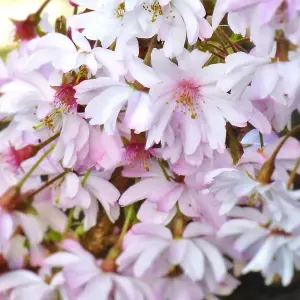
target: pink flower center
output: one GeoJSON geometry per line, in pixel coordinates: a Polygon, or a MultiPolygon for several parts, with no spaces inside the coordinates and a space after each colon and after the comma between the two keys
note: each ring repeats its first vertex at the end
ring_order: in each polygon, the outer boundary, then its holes
{"type": "Polygon", "coordinates": [[[200,87],[198,83],[193,80],[183,80],[178,83],[175,93],[175,100],[177,104],[176,106],[176,110],[181,112],[185,114],[187,113],[190,114],[191,118],[194,119],[197,117],[197,112],[199,108],[200,87]]]}
{"type": "Polygon", "coordinates": [[[126,151],[125,155],[124,160],[127,165],[131,165],[132,167],[136,167],[136,166],[144,168],[147,171],[149,171],[150,165],[150,160],[151,158],[149,150],[145,150],[145,144],[136,142],[132,142],[126,146],[126,151]]]}
{"type": "Polygon", "coordinates": [[[24,161],[31,157],[36,153],[35,149],[33,145],[29,145],[17,150],[14,146],[10,145],[5,151],[1,153],[1,155],[3,160],[13,172],[16,172],[22,163],[24,161]]]}
{"type": "Polygon", "coordinates": [[[77,106],[77,102],[75,96],[76,91],[75,90],[71,84],[64,84],[66,85],[58,86],[53,86],[53,87],[56,91],[54,102],[55,107],[57,108],[61,108],[69,112],[73,112],[76,111],[77,106]]]}

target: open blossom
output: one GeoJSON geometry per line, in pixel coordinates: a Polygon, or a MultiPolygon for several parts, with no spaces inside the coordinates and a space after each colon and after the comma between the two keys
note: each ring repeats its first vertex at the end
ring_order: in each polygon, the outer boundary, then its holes
{"type": "Polygon", "coordinates": [[[50,33],[43,37],[42,38],[33,40],[30,44],[30,48],[33,52],[33,53],[28,60],[26,70],[28,71],[37,69],[43,65],[51,62],[56,69],[66,72],[79,68],[82,65],[86,65],[94,76],[99,69],[103,67],[107,73],[115,79],[118,79],[119,75],[123,75],[124,69],[121,63],[117,61],[116,55],[113,51],[99,47],[92,48],[88,40],[80,33],[76,30],[72,30],[72,40],[63,34],[55,33],[50,33]]]}
{"type": "Polygon", "coordinates": [[[275,100],[287,106],[291,106],[295,101],[298,103],[296,98],[299,87],[299,55],[288,52],[291,57],[291,61],[275,61],[268,57],[262,55],[255,51],[249,54],[242,52],[237,52],[226,57],[226,61],[224,69],[224,76],[218,79],[217,86],[225,91],[234,90],[235,94],[238,91],[243,91],[250,83],[255,93],[255,96],[263,99],[269,96],[275,100]]]}
{"type": "MultiPolygon", "coordinates": [[[[275,100],[272,96],[267,96],[263,98],[260,95],[260,90],[256,89],[255,86],[248,86],[242,93],[237,96],[241,97],[241,101],[251,102],[253,106],[253,109],[249,116],[249,122],[259,131],[264,134],[271,134],[272,127],[278,132],[284,129],[285,126],[291,127],[291,117],[292,113],[295,109],[295,107],[285,105],[285,104],[275,100]]],[[[239,87],[236,88],[239,89],[239,87]]]]}
{"type": "Polygon", "coordinates": [[[228,13],[228,22],[233,31],[245,35],[247,28],[250,28],[250,36],[253,41],[264,53],[268,54],[275,36],[276,30],[283,30],[286,36],[291,38],[293,41],[293,37],[299,33],[299,29],[300,7],[298,2],[293,0],[253,0],[247,1],[225,0],[218,0],[216,4],[213,16],[213,27],[216,28],[219,24],[226,13],[228,13]]]}
{"type": "MultiPolygon", "coordinates": [[[[122,174],[129,177],[136,176],[142,177],[141,181],[130,187],[123,193],[119,200],[120,205],[127,206],[140,200],[147,199],[142,205],[138,217],[141,216],[143,221],[147,222],[161,223],[161,217],[165,216],[168,221],[171,214],[172,217],[176,211],[176,202],[180,210],[186,215],[192,217],[199,216],[197,209],[198,204],[198,200],[201,196],[200,190],[193,186],[195,184],[194,180],[189,181],[188,177],[175,175],[175,180],[168,180],[163,173],[158,165],[153,165],[150,170],[140,170],[134,175],[129,171],[129,175],[122,174]],[[152,217],[148,216],[150,211],[152,211],[152,217]],[[156,213],[154,213],[153,207],[156,207],[156,213]]],[[[173,174],[170,172],[170,179],[173,174]]]]}
{"type": "Polygon", "coordinates": [[[238,286],[239,282],[235,279],[229,275],[226,278],[223,282],[219,283],[210,278],[209,282],[195,282],[186,276],[182,275],[177,277],[169,278],[162,278],[155,281],[154,286],[158,300],[163,300],[172,299],[176,300],[185,299],[193,300],[206,299],[219,299],[215,296],[227,296],[231,294],[234,289],[238,286]]]}
{"type": "Polygon", "coordinates": [[[210,184],[209,191],[221,202],[220,214],[224,214],[228,213],[237,206],[244,205],[259,207],[267,206],[279,219],[284,219],[286,215],[293,211],[293,207],[298,207],[297,203],[294,199],[293,193],[287,189],[283,182],[277,181],[264,185],[257,181],[251,178],[246,174],[237,170],[224,169],[224,170],[221,169],[216,171],[217,174],[210,184]]]}
{"type": "MultiPolygon", "coordinates": [[[[244,149],[244,153],[238,163],[239,169],[244,170],[250,174],[255,177],[258,173],[263,164],[269,159],[276,148],[282,139],[278,137],[276,133],[272,132],[272,134],[263,136],[263,141],[264,145],[262,148],[258,130],[252,130],[244,136],[241,142],[246,146],[244,149]]],[[[299,156],[300,148],[300,143],[294,138],[290,138],[283,146],[279,152],[276,158],[275,163],[275,169],[272,178],[276,180],[288,181],[289,173],[293,168],[299,156]]]]}
{"type": "Polygon", "coordinates": [[[128,84],[116,81],[106,77],[101,77],[96,79],[84,81],[75,88],[77,92],[76,95],[79,104],[86,105],[85,113],[85,117],[90,119],[90,125],[104,125],[104,129],[108,134],[112,134],[116,132],[117,119],[121,110],[127,105],[127,108],[124,121],[130,129],[133,129],[137,132],[142,132],[148,130],[151,124],[152,116],[150,108],[151,101],[150,103],[149,95],[142,91],[136,90],[128,84]],[[108,97],[111,101],[106,101],[108,97]]]}
{"type": "Polygon", "coordinates": [[[97,261],[90,253],[84,250],[80,244],[72,240],[65,240],[62,244],[63,252],[58,252],[48,257],[44,263],[47,266],[58,267],[62,267],[62,274],[66,285],[70,292],[76,295],[76,299],[84,299],[97,298],[100,294],[103,299],[108,300],[112,297],[118,299],[130,300],[134,299],[151,300],[155,299],[150,287],[143,281],[135,278],[102,271],[101,268],[101,261],[97,261]]]}
{"type": "Polygon", "coordinates": [[[178,59],[178,66],[170,61],[164,56],[162,51],[155,49],[152,53],[152,64],[153,68],[139,68],[140,73],[135,73],[134,77],[145,86],[150,88],[150,96],[153,102],[154,121],[148,135],[147,147],[160,142],[167,127],[174,115],[179,114],[181,118],[182,129],[181,134],[184,139],[185,149],[185,154],[193,154],[201,142],[208,142],[211,148],[223,151],[225,146],[226,130],[225,128],[226,120],[237,126],[242,127],[246,125],[247,117],[243,112],[239,112],[236,103],[229,94],[225,93],[216,87],[217,80],[223,75],[224,69],[224,64],[218,64],[202,67],[211,55],[194,49],[193,53],[184,52],[178,59]]]}
{"type": "Polygon", "coordinates": [[[290,219],[285,219],[278,222],[272,213],[267,208],[260,212],[253,208],[242,208],[233,212],[234,219],[228,221],[222,226],[218,234],[221,237],[235,237],[234,245],[235,249],[243,253],[245,258],[249,261],[242,272],[247,273],[251,271],[261,271],[265,277],[268,284],[272,283],[275,275],[279,274],[282,280],[283,285],[288,285],[292,280],[294,272],[294,268],[298,268],[299,264],[299,220],[297,216],[300,210],[294,211],[296,209],[290,206],[290,219]]]}
{"type": "Polygon", "coordinates": [[[70,18],[70,26],[74,28],[83,28],[83,35],[92,40],[101,40],[103,47],[109,47],[119,36],[130,34],[137,37],[144,38],[149,38],[158,35],[158,39],[164,41],[164,52],[166,56],[173,57],[182,53],[186,37],[190,44],[195,44],[198,38],[203,39],[211,37],[212,33],[212,28],[205,18],[206,13],[203,4],[197,0],[187,1],[179,1],[175,0],[169,1],[148,1],[120,1],[116,0],[108,1],[94,1],[92,4],[90,1],[77,0],[76,3],[93,10],[70,18]],[[106,29],[99,30],[99,27],[106,29]]]}
{"type": "Polygon", "coordinates": [[[54,201],[58,207],[65,209],[74,208],[77,216],[82,211],[84,214],[83,222],[85,231],[89,229],[97,223],[97,216],[99,211],[98,202],[99,201],[107,215],[109,219],[113,222],[117,220],[120,213],[117,201],[120,195],[119,191],[107,179],[105,175],[98,172],[93,172],[88,175],[83,187],[82,182],[83,179],[78,177],[76,174],[72,173],[67,174],[60,186],[52,191],[54,201]]]}
{"type": "Polygon", "coordinates": [[[211,148],[208,143],[200,143],[194,153],[190,154],[186,153],[185,150],[189,146],[185,143],[185,139],[181,132],[182,128],[181,119],[181,115],[175,115],[172,119],[170,124],[165,131],[164,135],[161,141],[162,147],[155,150],[156,155],[159,156],[168,161],[172,164],[180,164],[181,161],[185,161],[189,165],[197,167],[201,165],[206,157],[212,158],[213,154],[213,150],[211,148]]]}
{"type": "Polygon", "coordinates": [[[300,110],[300,0],[68,0],[73,15],[57,17],[54,26],[40,16],[50,1],[44,0],[40,10],[15,26],[22,39],[16,49],[0,60],[0,300],[95,300],[215,300],[231,294],[240,283],[235,276],[259,271],[268,285],[280,278],[284,287],[291,284],[295,271],[300,271],[300,191],[298,187],[300,168],[297,115],[300,110]]]}
{"type": "Polygon", "coordinates": [[[44,279],[42,273],[40,276],[32,272],[24,270],[15,270],[17,271],[12,271],[0,277],[0,292],[5,295],[9,297],[8,299],[23,299],[27,298],[38,299],[50,299],[53,297],[58,297],[58,294],[63,300],[67,300],[69,299],[64,288],[64,281],[61,273],[56,274],[52,279],[50,284],[46,282],[46,275],[44,279]]]}
{"type": "Polygon", "coordinates": [[[177,265],[181,268],[183,273],[193,281],[198,281],[204,279],[208,274],[208,270],[212,271],[213,276],[218,283],[226,277],[227,269],[223,257],[219,250],[206,238],[213,234],[211,228],[200,223],[192,222],[185,229],[181,238],[174,239],[170,230],[162,225],[145,224],[137,224],[128,232],[123,244],[124,250],[117,260],[120,271],[124,271],[128,268],[132,268],[133,274],[138,277],[146,276],[152,274],[152,276],[160,277],[166,275],[170,270],[172,266],[177,265]]]}

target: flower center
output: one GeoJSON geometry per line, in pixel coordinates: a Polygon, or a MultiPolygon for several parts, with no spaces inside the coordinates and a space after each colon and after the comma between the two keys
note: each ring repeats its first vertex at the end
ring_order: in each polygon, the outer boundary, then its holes
{"type": "Polygon", "coordinates": [[[181,112],[185,114],[187,113],[190,114],[191,118],[194,119],[197,117],[197,112],[199,108],[200,86],[195,81],[191,80],[184,80],[178,83],[175,93],[175,100],[177,104],[176,106],[176,110],[181,112]]]}
{"type": "Polygon", "coordinates": [[[145,143],[132,142],[125,146],[126,151],[124,160],[127,165],[131,165],[133,167],[137,167],[135,166],[141,167],[147,171],[151,170],[150,169],[150,161],[151,157],[149,151],[145,149],[145,143]]]}
{"type": "Polygon", "coordinates": [[[58,86],[54,86],[52,87],[56,92],[54,100],[54,105],[56,108],[60,108],[68,112],[72,112],[76,111],[77,106],[77,102],[75,96],[76,91],[75,90],[71,84],[64,84],[66,85],[58,86]]]}
{"type": "Polygon", "coordinates": [[[143,8],[147,11],[152,15],[151,20],[153,22],[155,22],[159,16],[162,16],[164,14],[161,5],[160,6],[159,1],[156,0],[151,4],[144,2],[143,4],[143,8]]]}
{"type": "Polygon", "coordinates": [[[122,19],[124,17],[125,11],[125,2],[123,2],[119,4],[115,10],[115,13],[116,17],[122,19]]]}

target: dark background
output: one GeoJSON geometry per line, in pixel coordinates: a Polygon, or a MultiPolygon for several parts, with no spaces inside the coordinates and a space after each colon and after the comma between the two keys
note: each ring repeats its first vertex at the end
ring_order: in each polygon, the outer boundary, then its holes
{"type": "Polygon", "coordinates": [[[257,273],[253,273],[248,275],[241,278],[241,284],[234,293],[230,296],[222,299],[227,300],[300,300],[300,279],[296,280],[287,287],[283,287],[279,285],[273,285],[268,287],[264,285],[264,281],[262,277],[257,273]]]}

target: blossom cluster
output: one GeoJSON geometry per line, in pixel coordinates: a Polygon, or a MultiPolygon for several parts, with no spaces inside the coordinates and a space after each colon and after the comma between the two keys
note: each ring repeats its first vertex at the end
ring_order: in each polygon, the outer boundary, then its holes
{"type": "Polygon", "coordinates": [[[300,165],[300,142],[293,136],[300,130],[291,117],[300,110],[300,5],[298,0],[225,0],[209,1],[187,0],[71,0],[75,13],[67,18],[60,16],[53,25],[42,12],[51,0],[47,0],[39,10],[23,21],[15,21],[17,46],[0,65],[0,299],[125,300],[190,300],[213,299],[231,294],[240,283],[239,275],[260,271],[267,285],[279,280],[285,286],[289,285],[300,266],[300,195],[299,185],[300,165]]]}

